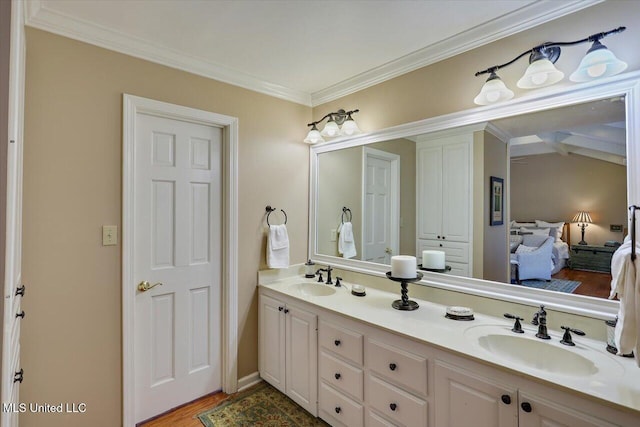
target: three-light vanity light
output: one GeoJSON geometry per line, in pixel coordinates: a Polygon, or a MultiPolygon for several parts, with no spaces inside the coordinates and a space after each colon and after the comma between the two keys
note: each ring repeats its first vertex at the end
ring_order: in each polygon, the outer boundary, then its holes
{"type": "Polygon", "coordinates": [[[334,138],[340,136],[350,136],[361,133],[361,132],[351,115],[360,111],[358,109],[347,111],[340,109],[338,111],[329,113],[317,121],[307,124],[311,129],[304,141],[305,143],[312,144],[323,142],[325,142],[325,138],[334,138]],[[322,131],[318,130],[317,125],[328,118],[329,119],[322,131]]]}
{"type": "Polygon", "coordinates": [[[511,99],[515,95],[504,83],[496,73],[500,69],[512,64],[524,56],[529,55],[529,65],[524,74],[517,82],[517,87],[525,89],[533,89],[552,85],[564,79],[564,73],[555,68],[554,64],[560,56],[561,50],[560,46],[570,46],[590,42],[592,45],[580,63],[577,69],[570,75],[569,79],[574,82],[584,82],[617,74],[627,69],[627,64],[619,59],[599,41],[603,38],[623,31],[627,28],[622,26],[612,30],[595,34],[580,40],[569,42],[548,42],[537,46],[519,55],[507,63],[490,67],[485,70],[477,72],[475,76],[490,74],[479,94],[475,97],[474,102],[479,105],[487,105],[511,99]]]}

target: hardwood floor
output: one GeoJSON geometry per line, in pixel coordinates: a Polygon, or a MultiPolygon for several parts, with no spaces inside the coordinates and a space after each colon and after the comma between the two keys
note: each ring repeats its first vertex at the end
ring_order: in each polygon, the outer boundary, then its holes
{"type": "Polygon", "coordinates": [[[137,424],[137,427],[202,427],[202,424],[196,416],[208,409],[212,408],[230,396],[222,392],[217,392],[210,394],[172,410],[153,419],[137,424]]]}
{"type": "Polygon", "coordinates": [[[589,271],[575,270],[568,268],[564,268],[552,277],[559,279],[580,281],[581,285],[573,292],[574,294],[592,296],[602,298],[608,298],[611,287],[611,275],[607,273],[591,272],[589,271]]]}

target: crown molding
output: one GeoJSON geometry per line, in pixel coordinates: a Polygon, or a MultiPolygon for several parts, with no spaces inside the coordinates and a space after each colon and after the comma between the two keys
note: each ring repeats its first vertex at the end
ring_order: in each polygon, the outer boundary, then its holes
{"type": "Polygon", "coordinates": [[[398,59],[311,94],[311,102],[314,107],[348,95],[418,69],[495,41],[567,15],[602,2],[606,0],[594,0],[550,1],[546,0],[536,2],[486,23],[478,26],[420,50],[416,51],[398,59]]]}
{"type": "Polygon", "coordinates": [[[309,93],[292,89],[264,81],[250,75],[224,67],[218,64],[188,55],[183,52],[159,46],[142,39],[133,37],[93,23],[50,9],[40,0],[30,0],[26,2],[25,17],[25,25],[84,42],[104,48],[198,75],[304,105],[311,106],[311,97],[309,93]]]}
{"type": "Polygon", "coordinates": [[[316,92],[308,93],[264,81],[251,75],[227,68],[215,63],[160,46],[143,39],[132,37],[123,33],[47,8],[42,0],[26,0],[25,5],[25,25],[132,56],[285,100],[312,107],[337,99],[445,59],[591,6],[600,3],[605,0],[539,1],[496,19],[393,61],[316,92]]]}

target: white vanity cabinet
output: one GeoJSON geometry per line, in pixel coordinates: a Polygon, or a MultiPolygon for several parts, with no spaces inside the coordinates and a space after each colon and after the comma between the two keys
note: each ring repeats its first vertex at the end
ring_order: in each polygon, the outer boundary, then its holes
{"type": "Polygon", "coordinates": [[[593,427],[636,426],[640,425],[640,418],[623,414],[600,405],[553,389],[524,381],[514,381],[515,377],[493,369],[468,361],[458,361],[455,365],[437,359],[435,366],[435,426],[462,427],[472,425],[476,427],[544,427],[548,426],[593,427]]]}
{"type": "MultiPolygon", "coordinates": [[[[595,397],[581,396],[576,393],[476,359],[472,354],[454,352],[419,339],[414,339],[395,333],[388,327],[376,326],[376,315],[385,316],[383,309],[375,308],[370,317],[358,320],[330,309],[261,286],[259,300],[259,367],[261,377],[276,387],[308,411],[336,427],[368,427],[387,426],[410,427],[544,427],[553,426],[578,427],[640,427],[640,413],[607,405],[595,397]]],[[[367,296],[375,305],[381,296],[370,289],[367,296]]],[[[411,322],[411,313],[407,313],[406,322],[411,322]]],[[[340,303],[341,310],[348,306],[340,303]]]]}
{"type": "Polygon", "coordinates": [[[318,339],[319,343],[319,416],[323,419],[335,426],[362,427],[364,423],[364,380],[363,357],[363,334],[343,326],[344,322],[339,318],[323,316],[319,323],[318,339]]]}
{"type": "Polygon", "coordinates": [[[423,426],[431,425],[428,411],[430,398],[429,393],[429,358],[427,348],[417,343],[393,334],[372,330],[367,337],[365,349],[365,366],[367,371],[365,385],[365,394],[368,407],[368,421],[374,425],[423,426]]]}
{"type": "Polygon", "coordinates": [[[416,146],[417,196],[417,242],[418,258],[420,259],[422,249],[437,249],[445,251],[446,263],[457,269],[456,274],[466,271],[465,277],[470,275],[468,266],[472,232],[471,213],[473,200],[471,188],[473,134],[469,132],[425,141],[419,141],[416,146]],[[465,253],[461,256],[457,253],[460,249],[465,253]]]}
{"type": "Polygon", "coordinates": [[[261,377],[290,398],[313,415],[317,417],[317,316],[313,313],[281,300],[260,293],[259,300],[259,369],[261,377]]]}

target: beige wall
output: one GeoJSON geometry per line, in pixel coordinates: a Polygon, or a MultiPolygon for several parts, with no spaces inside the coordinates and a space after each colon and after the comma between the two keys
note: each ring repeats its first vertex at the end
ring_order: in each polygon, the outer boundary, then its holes
{"type": "Polygon", "coordinates": [[[507,145],[489,132],[484,132],[484,169],[484,177],[482,181],[484,186],[484,208],[482,228],[484,232],[483,240],[483,279],[501,282],[509,282],[508,259],[509,254],[507,233],[508,225],[508,219],[507,215],[508,209],[508,182],[506,178],[507,172],[507,145]],[[502,225],[490,226],[490,176],[498,177],[504,179],[504,221],[502,225]]]}
{"type": "Polygon", "coordinates": [[[21,414],[21,426],[116,426],[121,424],[122,388],[121,334],[121,246],[101,246],[101,225],[121,224],[122,124],[122,94],[126,93],[232,116],[239,117],[239,349],[238,372],[241,377],[257,371],[257,311],[256,270],[264,268],[265,224],[265,205],[287,210],[292,263],[304,263],[307,254],[308,182],[308,146],[301,142],[311,115],[310,108],[277,99],[29,28],[27,32],[26,121],[24,172],[24,281],[30,289],[23,303],[27,316],[22,326],[22,354],[26,380],[21,389],[21,402],[87,402],[88,413],[81,416],[21,414]]]}
{"type": "MultiPolygon", "coordinates": [[[[608,240],[623,241],[623,233],[610,231],[610,224],[619,224],[627,227],[626,167],[616,164],[574,154],[562,156],[557,153],[526,157],[522,162],[514,162],[511,166],[511,219],[523,221],[537,219],[551,221],[570,221],[577,212],[583,210],[589,212],[594,223],[588,226],[585,231],[585,240],[591,244],[601,245],[608,240]]],[[[571,224],[571,243],[575,244],[579,242],[581,233],[576,224],[571,224]]]]}
{"type": "MultiPolygon", "coordinates": [[[[240,193],[239,350],[238,371],[241,376],[257,371],[257,331],[256,270],[264,267],[264,207],[268,204],[288,211],[292,263],[304,262],[307,251],[308,146],[300,143],[311,116],[311,109],[39,31],[27,31],[27,67],[24,226],[24,280],[31,289],[23,304],[28,315],[22,327],[22,346],[26,380],[21,389],[21,401],[47,402],[86,401],[89,409],[87,415],[71,417],[24,414],[20,426],[120,426],[121,412],[121,279],[120,247],[100,246],[100,225],[121,223],[121,102],[122,92],[240,117],[240,193]]],[[[549,40],[572,40],[622,25],[629,26],[625,33],[608,38],[605,43],[629,64],[629,71],[640,69],[640,24],[640,2],[610,1],[408,74],[312,109],[315,119],[339,108],[360,108],[357,120],[363,130],[370,131],[474,107],[472,100],[481,87],[484,79],[472,77],[475,71],[507,60],[536,44],[549,40]]],[[[588,47],[564,48],[558,66],[569,74],[588,47]]],[[[519,95],[515,82],[526,66],[525,59],[499,73],[519,95]]]]}
{"type": "MultiPolygon", "coordinates": [[[[361,245],[362,203],[362,147],[354,147],[346,149],[318,154],[318,184],[319,188],[317,210],[317,245],[318,253],[339,257],[337,240],[331,241],[331,230],[337,230],[342,221],[342,207],[351,209],[354,238],[356,245],[357,256],[353,259],[361,259],[362,251],[361,245]]],[[[345,220],[349,219],[346,213],[345,220]]]]}

